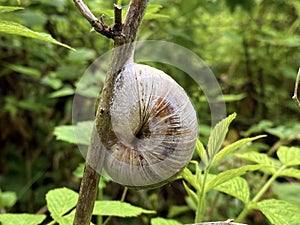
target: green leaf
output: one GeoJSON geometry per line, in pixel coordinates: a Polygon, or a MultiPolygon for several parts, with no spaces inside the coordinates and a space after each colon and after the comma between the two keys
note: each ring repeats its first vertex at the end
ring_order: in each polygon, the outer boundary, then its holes
{"type": "Polygon", "coordinates": [[[270,128],[273,124],[273,122],[268,120],[262,120],[258,123],[256,123],[250,127],[247,131],[243,132],[241,132],[242,135],[247,137],[254,133],[259,133],[263,132],[266,128],[270,128]]]}
{"type": "Polygon", "coordinates": [[[189,206],[185,205],[171,205],[167,215],[167,218],[173,218],[177,216],[190,211],[191,210],[189,206]]]}
{"type": "Polygon", "coordinates": [[[208,165],[209,161],[207,153],[202,143],[198,138],[196,144],[196,148],[195,148],[197,153],[201,160],[201,164],[205,169],[208,165]]]}
{"type": "Polygon", "coordinates": [[[80,163],[75,170],[74,172],[73,170],[73,175],[77,177],[78,178],[82,178],[83,176],[84,171],[85,163],[80,163]]]}
{"type": "Polygon", "coordinates": [[[3,21],[0,21],[0,32],[5,32],[3,33],[18,35],[33,38],[48,42],[62,46],[68,48],[72,50],[76,50],[71,47],[56,40],[49,35],[49,34],[37,32],[33,31],[26,27],[14,22],[1,20],[3,21]]]}
{"type": "Polygon", "coordinates": [[[156,212],[152,210],[148,210],[135,206],[134,206],[128,203],[119,201],[95,201],[94,209],[93,211],[93,215],[111,216],[124,217],[136,217],[142,214],[142,213],[149,214],[153,214],[156,212]]]}
{"type": "Polygon", "coordinates": [[[50,75],[51,76],[46,76],[41,79],[41,83],[45,85],[50,86],[52,88],[56,90],[62,87],[63,84],[61,80],[57,78],[53,77],[50,75]]]}
{"type": "Polygon", "coordinates": [[[264,166],[261,165],[247,165],[239,168],[227,170],[227,171],[220,173],[217,175],[206,184],[205,189],[207,191],[208,191],[214,188],[219,185],[224,183],[234,178],[242,175],[249,171],[251,171],[258,170],[264,166]]]}
{"type": "Polygon", "coordinates": [[[229,94],[225,95],[225,94],[220,96],[220,97],[217,98],[217,100],[222,101],[228,102],[239,101],[243,99],[247,96],[245,93],[242,93],[238,94],[229,94]]]}
{"type": "Polygon", "coordinates": [[[59,126],[55,127],[54,132],[53,132],[56,137],[57,140],[60,140],[75,144],[79,143],[75,137],[74,130],[74,126],[72,125],[61,125],[63,126],[59,126]]]}
{"type": "Polygon", "coordinates": [[[0,214],[0,221],[2,224],[3,225],[37,225],[41,223],[44,219],[45,221],[46,215],[42,215],[26,214],[12,214],[8,213],[6,214],[0,214]]]}
{"type": "MultiPolygon", "coordinates": [[[[75,215],[75,209],[71,211],[71,212],[64,216],[59,218],[57,222],[60,224],[58,225],[73,225],[73,223],[75,215]]],[[[90,224],[90,225],[94,225],[91,221],[90,224]]]]}
{"type": "Polygon", "coordinates": [[[299,124],[295,123],[297,124],[287,125],[283,125],[273,128],[267,128],[266,131],[271,134],[280,138],[281,139],[288,139],[298,134],[300,129],[300,124],[299,124]]]}
{"type": "Polygon", "coordinates": [[[23,7],[19,7],[9,6],[0,6],[0,13],[12,12],[13,11],[24,9],[23,7]]]}
{"type": "Polygon", "coordinates": [[[178,222],[178,221],[171,219],[166,219],[158,217],[154,218],[152,218],[151,221],[151,225],[181,225],[183,224],[178,222]]]}
{"type": "Polygon", "coordinates": [[[216,125],[212,131],[208,141],[208,146],[207,144],[208,149],[208,153],[211,160],[213,160],[215,156],[218,152],[219,151],[222,144],[228,131],[229,126],[236,116],[236,114],[234,113],[229,116],[221,121],[216,125]]]}
{"type": "Polygon", "coordinates": [[[8,64],[8,68],[19,73],[23,75],[31,76],[32,77],[39,78],[41,74],[40,75],[40,71],[34,68],[27,67],[19,65],[14,64],[10,64],[9,66],[8,64]]]}
{"type": "Polygon", "coordinates": [[[287,202],[280,200],[270,199],[258,202],[255,208],[256,208],[262,211],[262,212],[268,219],[271,223],[271,224],[278,225],[299,225],[300,217],[300,208],[294,205],[287,202]]]}
{"type": "Polygon", "coordinates": [[[288,177],[292,177],[298,179],[300,179],[300,170],[293,168],[289,168],[285,169],[278,174],[278,177],[283,177],[287,176],[288,177]]]}
{"type": "Polygon", "coordinates": [[[189,197],[191,198],[195,205],[198,205],[198,197],[196,193],[188,187],[186,183],[184,181],[183,183],[184,187],[189,197]]]}
{"type": "Polygon", "coordinates": [[[300,165],[300,148],[294,147],[290,147],[282,146],[278,148],[277,154],[279,159],[282,163],[283,164],[287,166],[291,166],[300,165]]]}
{"type": "MultiPolygon", "coordinates": [[[[98,188],[101,189],[105,188],[106,187],[106,183],[107,183],[112,180],[110,176],[105,172],[105,171],[104,169],[101,173],[100,182],[99,180],[98,188]]],[[[80,163],[75,170],[74,172],[73,170],[73,175],[77,177],[78,178],[82,178],[83,176],[85,164],[84,163],[80,163]]]]}
{"type": "Polygon", "coordinates": [[[222,192],[232,196],[239,199],[244,203],[246,204],[249,200],[250,194],[248,182],[243,178],[239,177],[235,177],[224,183],[215,187],[215,189],[222,192]]]}
{"type": "Polygon", "coordinates": [[[73,222],[75,215],[75,210],[72,210],[70,213],[62,217],[57,218],[57,223],[58,221],[59,225],[72,225],[73,223],[73,222]]]}
{"type": "Polygon", "coordinates": [[[0,209],[6,207],[11,207],[16,203],[17,199],[16,193],[14,192],[2,192],[0,189],[0,209]]]}
{"type": "Polygon", "coordinates": [[[276,171],[280,166],[281,165],[279,161],[272,158],[267,155],[268,154],[253,152],[249,152],[241,154],[236,154],[237,157],[240,158],[251,161],[264,166],[262,169],[262,171],[263,171],[270,174],[274,174],[276,171]]]}
{"type": "Polygon", "coordinates": [[[166,14],[159,13],[159,12],[162,7],[163,6],[159,4],[155,4],[151,3],[152,4],[149,4],[146,10],[146,12],[143,18],[144,19],[146,20],[151,19],[166,19],[170,18],[170,16],[166,14]]]}
{"type": "Polygon", "coordinates": [[[48,17],[42,10],[40,11],[34,9],[30,7],[18,14],[18,18],[19,16],[21,20],[22,18],[22,23],[27,25],[29,27],[42,27],[46,26],[47,20],[48,22],[48,17]]]}
{"type": "Polygon", "coordinates": [[[231,144],[226,146],[217,153],[211,164],[213,165],[219,161],[224,158],[231,153],[232,153],[237,150],[242,146],[248,143],[260,138],[265,137],[265,135],[262,135],[258,136],[250,138],[244,138],[237,141],[231,144]]]}
{"type": "Polygon", "coordinates": [[[180,174],[180,176],[190,184],[197,190],[200,190],[200,186],[199,183],[198,183],[196,178],[192,173],[187,167],[185,167],[180,174]]]}
{"type": "Polygon", "coordinates": [[[295,183],[297,182],[290,183],[274,182],[272,185],[272,190],[275,195],[281,200],[284,200],[292,204],[300,206],[300,183],[295,183]]]}
{"type": "Polygon", "coordinates": [[[52,218],[56,221],[60,221],[63,216],[73,208],[76,206],[78,198],[78,193],[77,193],[72,190],[65,188],[57,188],[59,189],[50,190],[46,195],[46,197],[47,207],[50,212],[52,218]]]}
{"type": "Polygon", "coordinates": [[[80,63],[90,60],[94,59],[96,57],[96,53],[93,49],[85,48],[77,48],[76,51],[70,51],[68,55],[67,60],[72,62],[75,63],[77,62],[80,63]]]}
{"type": "Polygon", "coordinates": [[[74,93],[74,89],[68,86],[64,87],[62,89],[52,92],[49,96],[49,98],[55,98],[67,96],[75,94],[74,93]]]}
{"type": "Polygon", "coordinates": [[[78,122],[75,126],[71,125],[67,125],[59,126],[55,127],[54,132],[55,137],[56,135],[57,140],[60,140],[75,144],[78,144],[89,145],[93,127],[94,122],[92,121],[84,121],[82,122],[78,122]]]}

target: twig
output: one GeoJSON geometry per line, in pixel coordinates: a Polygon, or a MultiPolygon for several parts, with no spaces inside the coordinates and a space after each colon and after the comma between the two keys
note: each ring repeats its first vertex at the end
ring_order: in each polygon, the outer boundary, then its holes
{"type": "Polygon", "coordinates": [[[236,223],[232,222],[235,220],[231,219],[229,219],[225,221],[209,222],[196,223],[192,224],[184,224],[187,225],[248,225],[246,224],[236,223]]]}
{"type": "Polygon", "coordinates": [[[107,37],[114,39],[115,48],[113,52],[111,61],[104,86],[102,90],[101,97],[95,120],[96,127],[93,131],[91,143],[87,155],[86,164],[80,190],[79,197],[74,220],[73,225],[89,225],[91,220],[94,203],[96,196],[97,188],[105,153],[105,147],[107,147],[110,131],[111,124],[110,111],[110,103],[113,96],[113,90],[116,78],[120,71],[124,66],[127,61],[133,57],[135,39],[149,0],[131,0],[123,25],[121,21],[121,7],[115,6],[115,23],[111,28],[105,25],[102,18],[97,19],[83,2],[79,0],[74,0],[75,4],[82,14],[90,23],[96,31],[107,37]]]}
{"type": "Polygon", "coordinates": [[[300,78],[300,68],[299,68],[295,83],[294,94],[292,97],[292,99],[296,104],[300,109],[300,102],[298,98],[298,86],[300,78]]]}
{"type": "Polygon", "coordinates": [[[116,30],[121,31],[122,29],[122,7],[118,6],[119,5],[114,4],[114,11],[115,19],[114,23],[116,23],[112,26],[114,26],[114,30],[116,30]]]}
{"type": "Polygon", "coordinates": [[[121,7],[120,7],[115,4],[114,6],[116,15],[117,15],[117,19],[115,19],[115,23],[114,25],[110,27],[105,24],[103,20],[103,15],[100,16],[98,20],[94,15],[89,9],[85,3],[81,0],[73,0],[76,6],[79,10],[80,12],[87,20],[97,32],[109,38],[113,39],[117,36],[122,36],[122,26],[121,15],[122,15],[121,11],[121,7]]]}

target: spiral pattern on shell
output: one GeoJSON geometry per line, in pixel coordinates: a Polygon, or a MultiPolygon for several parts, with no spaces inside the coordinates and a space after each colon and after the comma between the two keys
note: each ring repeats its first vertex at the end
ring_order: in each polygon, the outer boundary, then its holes
{"type": "Polygon", "coordinates": [[[160,70],[144,65],[132,63],[126,65],[117,77],[114,89],[114,93],[110,108],[112,128],[109,132],[109,139],[104,164],[104,168],[114,181],[123,185],[137,188],[146,187],[146,188],[159,186],[167,182],[186,166],[192,156],[197,137],[197,131],[198,127],[196,113],[193,106],[184,90],[169,76],[160,70]]]}

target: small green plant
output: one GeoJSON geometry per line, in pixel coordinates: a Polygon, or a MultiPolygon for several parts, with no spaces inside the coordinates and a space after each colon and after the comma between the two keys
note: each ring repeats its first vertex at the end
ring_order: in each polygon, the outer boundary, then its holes
{"type": "MultiPolygon", "coordinates": [[[[58,224],[63,225],[71,225],[73,222],[75,212],[75,208],[78,198],[78,194],[72,190],[65,188],[57,188],[59,189],[54,189],[48,192],[46,196],[47,207],[50,213],[52,220],[46,224],[49,225],[58,224]]],[[[96,201],[94,208],[93,215],[127,217],[135,217],[141,215],[142,213],[147,214],[153,214],[155,211],[143,209],[139,207],[133,206],[128,203],[117,201],[96,201]]],[[[5,214],[0,214],[0,222],[4,225],[37,225],[42,223],[46,219],[46,215],[26,214],[14,214],[9,213],[5,214]]]]}
{"type": "Polygon", "coordinates": [[[292,204],[282,200],[270,199],[261,200],[262,197],[270,187],[273,182],[279,177],[290,177],[300,179],[300,170],[293,167],[300,165],[300,148],[282,146],[278,149],[277,154],[279,160],[274,159],[263,153],[253,152],[246,152],[233,155],[241,146],[264,136],[263,135],[250,138],[241,139],[219,150],[228,130],[229,125],[235,117],[235,113],[223,120],[215,126],[208,141],[207,151],[199,140],[197,144],[196,151],[201,159],[201,163],[197,161],[190,162],[194,166],[193,173],[191,169],[185,168],[179,177],[184,178],[184,185],[189,197],[194,204],[196,213],[195,222],[199,222],[203,221],[207,206],[207,193],[213,190],[219,191],[238,199],[244,204],[244,208],[237,217],[235,221],[239,222],[243,221],[248,213],[253,210],[260,210],[272,224],[277,225],[287,224],[292,225],[298,224],[300,219],[300,208],[292,204]],[[224,159],[227,155],[249,161],[255,164],[248,165],[244,165],[238,168],[233,168],[217,174],[212,174],[212,168],[218,165],[220,161],[224,159]],[[246,172],[259,170],[267,176],[266,180],[259,189],[257,193],[251,196],[249,183],[242,177],[246,172]]]}

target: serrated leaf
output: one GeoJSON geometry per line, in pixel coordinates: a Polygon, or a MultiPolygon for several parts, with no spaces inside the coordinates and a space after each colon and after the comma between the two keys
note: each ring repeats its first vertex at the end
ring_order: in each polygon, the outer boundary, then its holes
{"type": "Polygon", "coordinates": [[[75,214],[75,210],[72,210],[70,213],[62,217],[57,218],[57,223],[58,221],[59,225],[72,225],[74,220],[75,214]]]}
{"type": "Polygon", "coordinates": [[[184,180],[185,180],[190,184],[197,190],[200,190],[200,186],[199,183],[198,183],[196,178],[189,169],[185,167],[180,174],[184,180]]]}
{"type": "Polygon", "coordinates": [[[268,219],[271,223],[271,224],[278,225],[299,225],[300,217],[300,208],[294,205],[287,202],[281,200],[269,199],[257,203],[256,208],[262,211],[262,212],[268,219]]]}
{"type": "Polygon", "coordinates": [[[12,12],[13,11],[24,9],[23,7],[8,6],[0,6],[0,13],[12,12]]]}
{"type": "Polygon", "coordinates": [[[47,207],[50,212],[52,218],[56,221],[60,221],[63,215],[64,215],[70,211],[70,210],[76,206],[78,198],[78,193],[77,193],[70,189],[66,188],[57,188],[59,189],[50,190],[46,195],[46,197],[47,207]]]}
{"type": "Polygon", "coordinates": [[[20,24],[14,22],[1,20],[3,21],[0,21],[0,32],[5,32],[3,33],[18,35],[33,38],[48,42],[62,46],[72,50],[76,50],[71,47],[56,40],[49,35],[49,34],[38,32],[33,31],[26,27],[20,24]]]}
{"type": "Polygon", "coordinates": [[[290,147],[282,146],[278,148],[277,155],[279,159],[282,163],[283,164],[287,166],[291,166],[300,165],[300,148],[294,147],[290,147]]]}
{"type": "Polygon", "coordinates": [[[59,126],[55,127],[54,131],[54,135],[55,135],[57,140],[60,140],[75,144],[89,145],[90,143],[91,136],[94,122],[92,121],[85,121],[81,122],[78,122],[75,126],[71,125],[67,125],[59,126]]]}
{"type": "Polygon", "coordinates": [[[193,201],[195,205],[198,205],[198,199],[197,195],[194,191],[189,188],[185,182],[183,182],[184,187],[188,195],[193,201]]]}
{"type": "Polygon", "coordinates": [[[156,212],[152,210],[148,210],[135,206],[134,206],[128,203],[119,201],[95,201],[94,209],[93,211],[93,215],[111,216],[124,217],[136,217],[144,213],[145,214],[153,214],[156,212]]]}
{"type": "Polygon", "coordinates": [[[212,131],[208,141],[208,145],[207,145],[209,157],[212,161],[218,152],[219,151],[224,140],[228,131],[229,126],[236,116],[236,114],[234,113],[229,116],[221,121],[216,125],[212,131]]]}
{"type": "Polygon", "coordinates": [[[250,194],[248,182],[243,178],[239,177],[236,177],[222,184],[215,187],[214,189],[232,196],[239,199],[246,204],[249,200],[250,194]]]}
{"type": "Polygon", "coordinates": [[[278,177],[283,177],[287,176],[288,177],[292,177],[298,179],[300,179],[300,170],[293,168],[289,168],[285,169],[278,174],[278,177]]]}
{"type": "Polygon", "coordinates": [[[205,168],[208,166],[209,161],[207,153],[202,143],[198,138],[196,144],[196,148],[195,148],[197,153],[198,153],[199,158],[200,156],[201,161],[200,161],[202,166],[205,168]]]}
{"type": "Polygon", "coordinates": [[[211,163],[213,165],[219,161],[224,158],[228,155],[239,149],[240,147],[248,143],[260,138],[265,137],[265,135],[259,135],[259,136],[248,138],[244,138],[237,141],[231,144],[226,146],[217,153],[215,157],[211,163]]]}
{"type": "Polygon", "coordinates": [[[214,176],[214,178],[208,182],[207,183],[205,187],[205,190],[208,191],[225,182],[229,181],[229,180],[242,175],[249,171],[251,171],[258,170],[264,166],[260,165],[247,165],[239,168],[233,169],[231,169],[226,171],[218,174],[219,175],[214,176]]]}
{"type": "Polygon", "coordinates": [[[3,225],[37,225],[43,222],[44,219],[45,221],[46,215],[42,215],[26,214],[14,214],[8,213],[6,214],[0,214],[0,221],[2,224],[3,225]]]}
{"type": "Polygon", "coordinates": [[[279,161],[272,158],[267,155],[268,154],[253,152],[249,152],[241,154],[236,154],[237,157],[243,159],[247,160],[266,166],[262,168],[262,172],[263,171],[270,174],[274,174],[276,171],[280,166],[281,165],[279,161]]]}
{"type": "MultiPolygon", "coordinates": [[[[58,222],[59,225],[73,225],[73,223],[75,215],[75,209],[71,211],[71,212],[64,216],[59,218],[57,222],[58,222]]],[[[90,224],[90,225],[94,225],[91,221],[90,224]]]]}
{"type": "Polygon", "coordinates": [[[178,221],[171,219],[166,219],[158,217],[154,218],[152,218],[151,221],[151,225],[181,225],[183,224],[178,222],[178,221]]]}

